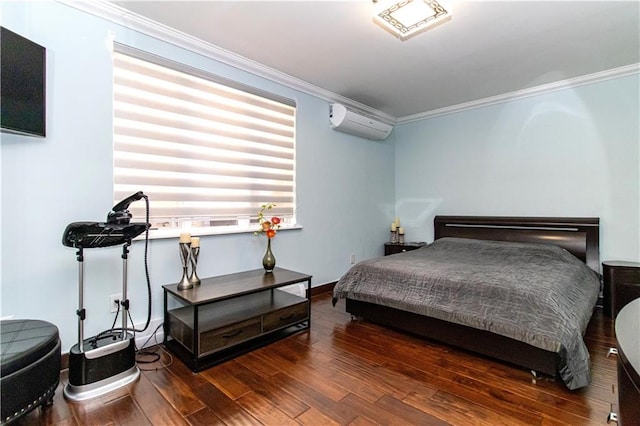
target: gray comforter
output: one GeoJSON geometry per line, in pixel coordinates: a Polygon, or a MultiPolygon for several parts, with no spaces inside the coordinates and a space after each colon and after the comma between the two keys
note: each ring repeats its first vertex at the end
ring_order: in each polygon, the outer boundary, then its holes
{"type": "Polygon", "coordinates": [[[559,354],[561,360],[559,374],[570,390],[589,385],[591,378],[589,353],[582,338],[594,309],[599,290],[599,280],[596,273],[564,249],[553,245],[488,241],[453,238],[443,238],[426,247],[405,253],[359,262],[339,280],[334,289],[334,299],[346,298],[388,306],[495,333],[559,354]]]}

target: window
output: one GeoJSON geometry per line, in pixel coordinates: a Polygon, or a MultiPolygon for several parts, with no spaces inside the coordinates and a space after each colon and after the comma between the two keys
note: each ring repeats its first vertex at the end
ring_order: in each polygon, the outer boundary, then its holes
{"type": "MultiPolygon", "coordinates": [[[[208,73],[121,45],[116,45],[114,56],[114,202],[119,201],[133,193],[143,191],[150,200],[150,219],[155,235],[175,236],[178,229],[189,229],[201,234],[253,229],[252,225],[262,204],[273,202],[277,206],[270,212],[283,217],[284,226],[293,225],[295,218],[295,107],[294,101],[239,84],[208,73]]],[[[130,210],[136,220],[145,220],[144,203],[132,203],[130,210]]]]}

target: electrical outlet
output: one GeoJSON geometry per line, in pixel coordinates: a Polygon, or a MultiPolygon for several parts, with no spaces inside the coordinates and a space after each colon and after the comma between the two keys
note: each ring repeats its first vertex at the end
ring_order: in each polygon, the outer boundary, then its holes
{"type": "Polygon", "coordinates": [[[118,309],[119,303],[122,298],[122,294],[114,294],[109,296],[110,312],[113,313],[118,311],[118,309]]]}
{"type": "Polygon", "coordinates": [[[355,264],[355,254],[352,253],[350,256],[350,264],[353,264],[351,265],[355,264]]]}

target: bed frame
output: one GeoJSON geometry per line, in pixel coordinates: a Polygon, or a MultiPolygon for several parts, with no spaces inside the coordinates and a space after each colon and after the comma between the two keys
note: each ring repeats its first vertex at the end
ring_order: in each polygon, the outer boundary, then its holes
{"type": "MultiPolygon", "coordinates": [[[[559,361],[558,353],[541,349],[519,341],[485,331],[401,310],[346,298],[346,311],[352,315],[380,324],[435,340],[512,364],[530,369],[534,375],[541,373],[557,377],[559,361]]],[[[434,220],[435,239],[446,237],[452,237],[502,241],[550,243],[563,247],[585,263],[595,271],[599,273],[599,218],[504,217],[460,216],[436,216],[434,220]]]]}

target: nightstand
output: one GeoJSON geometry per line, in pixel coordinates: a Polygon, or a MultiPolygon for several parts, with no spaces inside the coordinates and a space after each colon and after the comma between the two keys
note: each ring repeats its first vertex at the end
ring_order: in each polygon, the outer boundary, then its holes
{"type": "Polygon", "coordinates": [[[401,244],[399,243],[394,243],[388,242],[384,244],[384,255],[386,256],[399,253],[410,251],[426,246],[426,242],[410,242],[401,244]]]}
{"type": "Polygon", "coordinates": [[[628,303],[633,300],[640,297],[640,263],[636,262],[618,261],[606,261],[602,263],[603,279],[603,307],[605,315],[615,318],[620,310],[628,303]]]}

